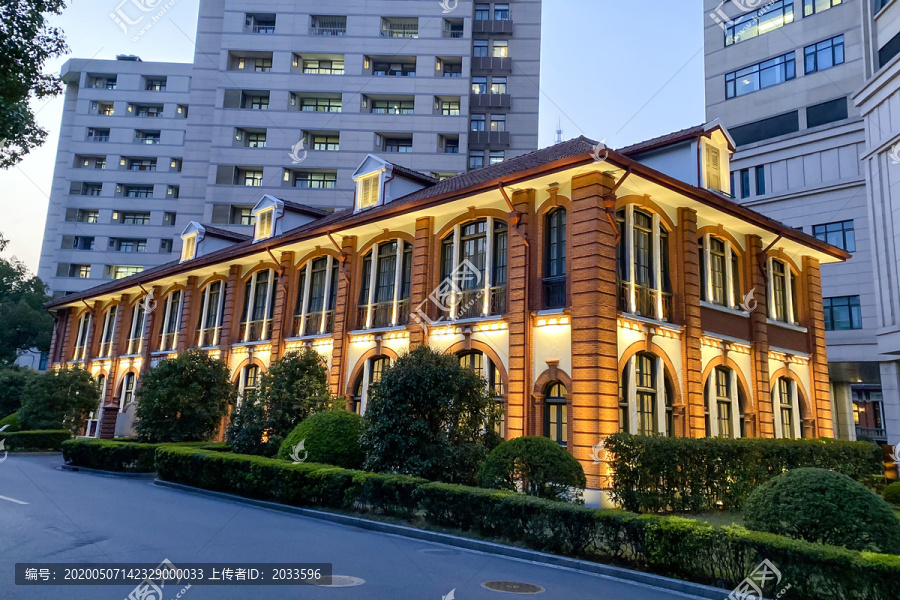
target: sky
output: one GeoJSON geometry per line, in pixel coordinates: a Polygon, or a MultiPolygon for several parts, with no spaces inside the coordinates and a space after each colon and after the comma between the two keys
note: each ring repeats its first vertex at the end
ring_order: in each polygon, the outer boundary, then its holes
{"type": "MultiPolygon", "coordinates": [[[[566,140],[583,134],[615,148],[694,125],[704,121],[702,29],[702,0],[623,2],[616,0],[544,0],[543,9],[540,146],[553,144],[558,122],[566,140]]],[[[118,54],[137,54],[145,61],[192,62],[199,0],[176,0],[164,17],[135,42],[128,38],[109,16],[122,0],[70,0],[63,14],[51,23],[64,29],[71,53],[47,63],[46,70],[57,74],[68,57],[112,59],[118,54]]],[[[3,256],[14,255],[34,273],[37,269],[53,173],[64,100],[62,96],[34,103],[38,123],[50,133],[45,144],[26,157],[18,166],[0,171],[0,189],[5,218],[0,224],[0,233],[11,242],[3,256]]]]}

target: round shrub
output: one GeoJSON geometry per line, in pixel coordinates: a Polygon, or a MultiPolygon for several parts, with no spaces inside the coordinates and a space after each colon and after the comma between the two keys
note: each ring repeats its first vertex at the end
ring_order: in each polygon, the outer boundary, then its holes
{"type": "MultiPolygon", "coordinates": [[[[896,505],[900,505],[900,481],[898,481],[888,485],[883,492],[883,496],[884,500],[892,504],[896,505]]],[[[0,425],[2,425],[3,421],[0,421],[0,425]]]]}
{"type": "Polygon", "coordinates": [[[886,501],[846,475],[822,469],[802,468],[789,471],[763,484],[751,494],[744,506],[745,525],[750,529],[778,534],[813,542],[861,550],[895,554],[900,553],[900,522],[886,501]]]}
{"type": "Polygon", "coordinates": [[[507,441],[501,444],[490,453],[479,471],[479,486],[504,490],[523,491],[528,495],[549,499],[582,501],[583,491],[586,485],[586,478],[582,467],[579,462],[557,443],[547,438],[526,436],[507,441]]]}
{"type": "Polygon", "coordinates": [[[15,412],[0,420],[0,428],[2,428],[7,425],[9,426],[3,431],[10,433],[20,431],[20,425],[18,415],[19,414],[15,412]]]}
{"type": "Polygon", "coordinates": [[[277,457],[286,460],[292,460],[291,455],[295,446],[304,440],[304,450],[300,453],[300,457],[307,453],[306,462],[328,464],[350,469],[361,469],[365,459],[365,454],[360,445],[360,438],[363,426],[363,419],[358,414],[342,410],[329,410],[313,414],[295,427],[282,444],[277,457]]]}

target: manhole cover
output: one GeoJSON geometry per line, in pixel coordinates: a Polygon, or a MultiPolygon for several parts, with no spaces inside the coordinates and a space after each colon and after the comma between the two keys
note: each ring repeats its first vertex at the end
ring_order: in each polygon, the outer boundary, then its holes
{"type": "Polygon", "coordinates": [[[491,581],[482,583],[482,587],[493,591],[518,594],[538,594],[544,592],[544,588],[536,585],[520,582],[498,581],[491,581]]]}
{"type": "Polygon", "coordinates": [[[314,585],[321,587],[343,588],[359,586],[364,584],[365,580],[357,577],[342,575],[333,575],[331,576],[324,576],[317,582],[314,585]]]}
{"type": "Polygon", "coordinates": [[[448,549],[442,549],[439,548],[435,549],[425,549],[420,552],[433,555],[458,555],[462,553],[458,550],[448,549]]]}

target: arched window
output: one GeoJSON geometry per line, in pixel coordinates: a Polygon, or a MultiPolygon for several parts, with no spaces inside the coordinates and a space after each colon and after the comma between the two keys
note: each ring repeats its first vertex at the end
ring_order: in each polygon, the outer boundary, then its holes
{"type": "Polygon", "coordinates": [[[112,344],[114,337],[116,322],[117,310],[117,306],[115,305],[108,308],[104,315],[103,323],[98,354],[98,358],[107,358],[111,356],[112,348],[112,344]]]}
{"type": "Polygon", "coordinates": [[[545,242],[543,287],[544,309],[554,309],[566,307],[566,210],[562,208],[555,208],[548,213],[545,218],[545,242]]]}
{"type": "Polygon", "coordinates": [[[164,302],[162,328],[160,336],[159,347],[159,352],[170,351],[176,349],[177,338],[180,327],[183,294],[179,289],[170,293],[166,298],[164,302]]]}
{"type": "Polygon", "coordinates": [[[361,288],[357,319],[357,329],[378,329],[403,325],[408,322],[410,309],[409,302],[411,287],[412,245],[398,240],[377,243],[364,257],[362,263],[363,284],[361,288]]]}
{"type": "Polygon", "coordinates": [[[672,298],[670,276],[668,232],[662,224],[659,215],[649,213],[630,205],[618,212],[616,218],[620,232],[620,238],[617,250],[617,270],[619,282],[619,306],[622,311],[662,321],[670,321],[672,298]]]}
{"type": "Polygon", "coordinates": [[[80,361],[85,359],[89,334],[92,324],[92,312],[86,311],[80,316],[77,326],[74,351],[73,360],[80,361]]]}
{"type": "Polygon", "coordinates": [[[383,373],[391,364],[391,359],[386,356],[377,356],[367,360],[364,365],[363,372],[360,374],[354,387],[354,396],[352,400],[355,412],[361,415],[365,413],[370,394],[372,384],[376,383],[381,381],[383,373]]]}
{"type": "Polygon", "coordinates": [[[339,262],[330,255],[309,260],[300,270],[299,277],[297,303],[294,316],[293,335],[300,337],[314,336],[333,333],[334,313],[337,297],[339,262]]]}
{"type": "Polygon", "coordinates": [[[740,280],[740,262],[738,254],[730,242],[708,234],[700,239],[701,300],[709,303],[734,309],[738,309],[743,298],[740,280]]]}
{"type": "Polygon", "coordinates": [[[664,365],[662,359],[650,353],[639,353],[629,359],[623,372],[620,385],[619,421],[621,430],[638,435],[673,434],[674,422],[673,392],[666,379],[664,365]]]}
{"type": "Polygon", "coordinates": [[[132,310],[132,317],[131,326],[128,339],[127,350],[127,355],[136,355],[141,353],[143,345],[143,341],[145,322],[145,302],[143,299],[136,302],[132,310]]]}
{"type": "Polygon", "coordinates": [[[776,383],[773,392],[773,400],[778,410],[778,416],[776,424],[776,432],[780,437],[788,439],[801,438],[801,430],[799,420],[799,407],[797,383],[788,377],[780,377],[776,383]]]}
{"type": "Polygon", "coordinates": [[[85,435],[89,437],[99,437],[99,428],[102,416],[102,408],[105,402],[106,386],[106,375],[101,374],[96,377],[96,383],[100,398],[98,406],[95,410],[90,412],[86,426],[85,435]]]}
{"type": "Polygon", "coordinates": [[[245,343],[269,340],[271,335],[272,319],[277,294],[278,274],[272,269],[263,269],[255,272],[246,280],[240,332],[240,340],[245,343]]]}
{"type": "Polygon", "coordinates": [[[568,434],[567,398],[566,397],[568,393],[566,388],[561,382],[551,382],[546,389],[545,399],[544,397],[545,407],[544,430],[545,436],[565,447],[567,446],[568,434]]]}
{"type": "Polygon", "coordinates": [[[224,314],[224,304],[226,285],[223,281],[216,281],[206,286],[202,291],[198,321],[196,345],[201,348],[205,348],[218,346],[220,338],[224,314]]]}
{"type": "Polygon", "coordinates": [[[119,403],[119,412],[124,412],[128,404],[134,402],[135,396],[135,391],[136,377],[134,373],[130,372],[125,375],[120,386],[119,403]]]}
{"type": "Polygon", "coordinates": [[[441,307],[444,317],[453,320],[502,315],[506,313],[507,292],[508,228],[504,221],[489,217],[455,226],[453,232],[443,239],[441,257],[444,301],[441,307]]]}
{"type": "Polygon", "coordinates": [[[496,402],[500,405],[503,410],[501,414],[500,421],[496,424],[495,431],[500,437],[505,438],[505,398],[502,377],[499,369],[489,357],[485,353],[477,351],[470,351],[458,354],[460,365],[473,371],[478,375],[486,380],[488,385],[488,389],[492,392],[496,402]]]}
{"type": "Polygon", "coordinates": [[[738,438],[745,437],[744,410],[744,396],[737,375],[731,368],[721,366],[715,368],[708,378],[706,385],[706,433],[708,437],[738,438]]]}
{"type": "Polygon", "coordinates": [[[798,276],[793,271],[787,262],[769,257],[768,262],[769,279],[768,283],[769,317],[774,320],[791,324],[797,324],[799,320],[797,280],[798,276]]]}
{"type": "MultiPolygon", "coordinates": [[[[247,394],[253,395],[259,389],[259,382],[260,370],[258,366],[253,364],[249,364],[242,369],[238,383],[238,394],[239,402],[243,401],[247,394]]],[[[255,401],[255,397],[250,399],[255,401]]]]}

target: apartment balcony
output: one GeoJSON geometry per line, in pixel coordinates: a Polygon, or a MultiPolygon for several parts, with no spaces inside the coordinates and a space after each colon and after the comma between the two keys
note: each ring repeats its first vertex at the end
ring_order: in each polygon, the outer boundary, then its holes
{"type": "Polygon", "coordinates": [[[470,109],[507,109],[511,108],[511,94],[478,94],[472,93],[470,96],[470,109]]]}
{"type": "Polygon", "coordinates": [[[512,35],[514,28],[514,22],[510,20],[477,20],[473,22],[473,34],[489,34],[512,35]]]}
{"type": "Polygon", "coordinates": [[[471,61],[471,69],[473,74],[488,73],[512,73],[512,57],[474,57],[471,61]]]}
{"type": "Polygon", "coordinates": [[[508,148],[510,145],[510,133],[507,131],[469,131],[469,149],[500,148],[508,148]]]}
{"type": "Polygon", "coordinates": [[[334,26],[313,26],[309,27],[309,35],[318,36],[346,36],[346,25],[340,26],[336,25],[334,26]]]}
{"type": "Polygon", "coordinates": [[[211,328],[205,328],[198,330],[197,329],[196,342],[197,347],[202,348],[209,348],[218,346],[221,333],[221,327],[213,327],[211,328]]]}

